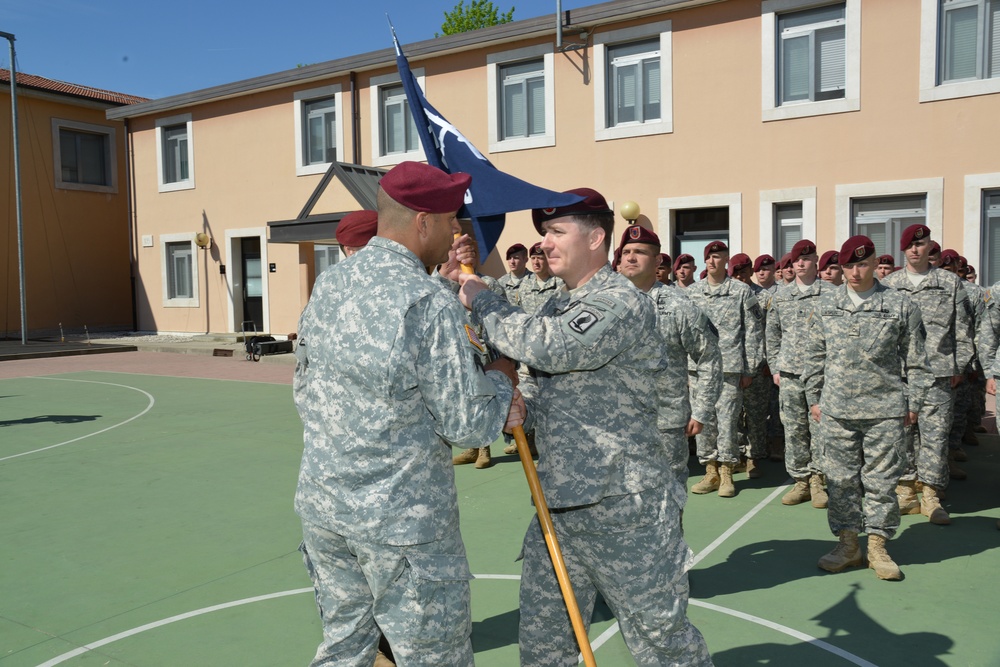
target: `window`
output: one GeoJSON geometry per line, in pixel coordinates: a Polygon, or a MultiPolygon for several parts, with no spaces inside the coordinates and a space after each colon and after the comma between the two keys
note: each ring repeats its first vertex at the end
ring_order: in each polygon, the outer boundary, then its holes
{"type": "Polygon", "coordinates": [[[765,0],[762,4],[762,108],[764,121],[860,110],[860,0],[854,0],[817,6],[815,0],[765,0]]]}
{"type": "Polygon", "coordinates": [[[314,244],[315,270],[315,275],[318,276],[324,271],[338,262],[340,258],[340,253],[338,245],[318,244],[314,244]]]}
{"type": "Polygon", "coordinates": [[[803,208],[801,202],[774,204],[775,235],[775,256],[779,258],[791,251],[795,244],[803,238],[803,208]]]}
{"type": "Polygon", "coordinates": [[[58,119],[52,119],[55,174],[55,184],[57,188],[112,193],[117,192],[117,160],[115,144],[115,129],[111,127],[58,119]]]}
{"type": "MultiPolygon", "coordinates": [[[[373,155],[372,166],[384,166],[393,165],[406,160],[425,160],[417,132],[416,124],[412,115],[398,74],[390,74],[371,78],[371,90],[372,118],[378,121],[372,123],[372,145],[377,147],[377,155],[373,155]]],[[[419,84],[423,88],[423,69],[412,70],[419,84]]]]}
{"type": "Polygon", "coordinates": [[[198,250],[195,244],[195,235],[192,233],[160,234],[162,294],[164,307],[199,307],[198,284],[198,250]]]}
{"type": "Polygon", "coordinates": [[[941,0],[939,81],[945,83],[1000,77],[1000,0],[941,0]]]}
{"type": "Polygon", "coordinates": [[[551,43],[487,55],[487,90],[489,121],[489,152],[500,152],[550,146],[555,146],[553,51],[551,43]]]}
{"type": "Polygon", "coordinates": [[[657,23],[596,34],[594,53],[595,133],[597,140],[601,140],[672,132],[671,21],[657,23]]]}
{"type": "Polygon", "coordinates": [[[993,285],[1000,280],[1000,189],[996,190],[987,190],[982,192],[982,224],[986,246],[982,255],[979,277],[979,283],[985,285],[993,285]]]}
{"type": "Polygon", "coordinates": [[[671,249],[668,253],[675,257],[680,253],[687,252],[693,255],[698,263],[702,262],[704,246],[716,239],[726,240],[733,255],[740,252],[743,244],[742,229],[742,195],[738,192],[708,195],[658,199],[657,206],[658,213],[657,232],[664,246],[671,249]]]}
{"type": "Polygon", "coordinates": [[[852,201],[852,221],[855,234],[861,234],[869,237],[873,241],[877,255],[890,254],[895,258],[897,265],[904,265],[905,259],[899,248],[902,231],[912,224],[927,224],[927,199],[925,194],[857,199],[852,201]]]}
{"type": "Polygon", "coordinates": [[[192,125],[190,113],[182,116],[160,119],[156,121],[159,185],[159,191],[163,192],[194,188],[192,125]]]}
{"type": "Polygon", "coordinates": [[[295,118],[296,164],[296,175],[304,175],[325,173],[331,162],[343,160],[343,131],[338,116],[338,111],[341,107],[341,89],[339,84],[320,88],[295,92],[293,106],[295,118]]]}

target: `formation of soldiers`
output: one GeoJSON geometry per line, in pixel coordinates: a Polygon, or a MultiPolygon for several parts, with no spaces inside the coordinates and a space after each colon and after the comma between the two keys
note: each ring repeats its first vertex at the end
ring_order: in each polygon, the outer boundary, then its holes
{"type": "MultiPolygon", "coordinates": [[[[669,368],[661,384],[661,429],[679,479],[687,479],[687,455],[695,453],[706,474],[689,489],[696,494],[737,495],[734,473],[760,478],[765,460],[782,462],[792,482],[781,503],[827,509],[832,532],[842,539],[833,553],[820,558],[819,567],[835,572],[864,563],[856,535],[868,533],[868,563],[883,580],[903,576],[884,548],[899,526],[899,514],[923,514],[932,524],[947,525],[951,518],[941,503],[950,480],[965,480],[968,474],[956,464],[969,460],[963,446],[977,446],[989,377],[1000,336],[1000,314],[990,290],[976,285],[966,259],[932,241],[928,227],[917,224],[905,229],[900,245],[907,261],[898,267],[892,254],[874,255],[874,244],[864,237],[853,237],[843,248],[819,253],[813,241],[802,239],[779,260],[765,253],[754,259],[743,253],[730,256],[725,242],[715,241],[705,246],[703,279],[695,281],[696,259],[686,252],[671,261],[654,232],[636,225],[625,231],[611,265],[658,302],[669,368]],[[856,283],[872,293],[854,303],[857,292],[845,273],[871,264],[871,282],[856,283]],[[885,375],[883,392],[873,392],[871,379],[885,375]],[[843,451],[835,445],[855,437],[860,445],[843,451]],[[863,385],[863,394],[852,398],[849,386],[863,385]],[[653,259],[649,274],[643,271],[647,257],[653,259]],[[686,382],[678,369],[687,367],[686,382]]],[[[516,287],[507,292],[508,300],[532,312],[539,306],[516,287]]],[[[500,281],[529,287],[533,282],[513,273],[500,281]]],[[[508,249],[508,255],[527,251],[519,244],[508,249]]]]}

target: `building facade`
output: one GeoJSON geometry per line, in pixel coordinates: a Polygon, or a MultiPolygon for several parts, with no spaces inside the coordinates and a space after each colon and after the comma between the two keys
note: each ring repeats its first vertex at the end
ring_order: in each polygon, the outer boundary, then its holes
{"type": "MultiPolygon", "coordinates": [[[[671,255],[689,251],[698,258],[704,244],[721,237],[737,252],[782,254],[800,238],[813,238],[822,250],[836,248],[855,232],[870,235],[881,252],[897,255],[900,230],[917,220],[928,225],[943,247],[955,248],[977,267],[982,283],[1000,281],[1000,155],[992,139],[1000,113],[1000,0],[914,0],[910,2],[783,0],[669,1],[621,0],[565,12],[558,30],[555,17],[542,17],[403,46],[427,99],[500,169],[554,191],[584,186],[598,189],[616,206],[633,199],[643,211],[639,221],[656,229],[671,255]]],[[[361,207],[338,178],[311,202],[326,230],[302,224],[303,233],[272,237],[274,222],[293,220],[311,197],[333,160],[385,169],[401,161],[423,159],[390,48],[108,111],[109,120],[128,120],[135,188],[134,243],[139,329],[166,331],[239,331],[247,319],[274,333],[293,332],[317,273],[338,257],[331,233],[341,213],[361,207]],[[211,238],[205,250],[195,244],[199,232],[211,238]]],[[[510,214],[498,247],[537,240],[527,212],[510,214]]],[[[502,274],[504,265],[495,252],[486,263],[487,272],[502,274]]]]}

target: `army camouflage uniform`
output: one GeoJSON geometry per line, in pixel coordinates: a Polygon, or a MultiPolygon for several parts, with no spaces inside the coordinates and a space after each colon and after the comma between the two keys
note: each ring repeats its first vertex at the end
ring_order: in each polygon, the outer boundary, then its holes
{"type": "Polygon", "coordinates": [[[952,423],[955,393],[951,386],[951,377],[962,374],[974,356],[972,326],[968,297],[957,276],[945,270],[933,268],[916,288],[908,277],[906,267],[885,277],[885,285],[906,293],[919,307],[926,332],[926,346],[928,362],[935,380],[923,401],[917,424],[907,428],[907,449],[910,459],[902,479],[908,481],[918,480],[939,490],[945,489],[948,484],[947,446],[952,423]]]}
{"type": "MultiPolygon", "coordinates": [[[[745,447],[745,456],[750,459],[760,460],[766,458],[768,454],[767,447],[768,415],[771,396],[774,388],[773,379],[766,363],[762,363],[752,383],[743,392],[743,407],[739,432],[741,441],[745,447]]],[[[764,315],[761,330],[766,331],[767,310],[772,294],[753,282],[749,286],[758,301],[761,311],[764,315]]],[[[763,358],[766,358],[766,341],[765,341],[763,358]]]]}
{"type": "Polygon", "coordinates": [[[927,390],[933,380],[928,370],[920,310],[903,292],[889,289],[876,281],[873,295],[855,308],[845,285],[825,290],[814,311],[806,343],[802,380],[809,405],[819,405],[822,414],[820,448],[829,493],[828,522],[834,535],[844,531],[863,532],[891,539],[900,524],[900,510],[894,490],[907,462],[903,423],[906,412],[919,412],[927,390]]]}
{"type": "MultiPolygon", "coordinates": [[[[986,290],[984,301],[986,305],[983,315],[977,326],[977,347],[981,364],[984,370],[984,375],[997,381],[1000,377],[1000,360],[997,353],[1000,342],[1000,300],[1000,281],[986,290]]],[[[998,431],[1000,431],[1000,410],[995,410],[995,415],[998,431]]]]}
{"type": "Polygon", "coordinates": [[[782,422],[785,432],[785,467],[789,475],[797,481],[806,480],[812,476],[823,472],[820,459],[819,427],[811,418],[802,374],[805,363],[806,346],[811,321],[823,296],[835,288],[818,278],[803,291],[796,283],[781,287],[771,300],[766,320],[767,357],[772,373],[780,374],[779,395],[782,422]]]}
{"type": "Polygon", "coordinates": [[[540,281],[536,276],[532,275],[531,280],[523,280],[518,290],[521,308],[528,314],[534,314],[539,308],[546,301],[555,293],[559,291],[565,291],[565,284],[563,280],[555,276],[550,276],[546,281],[540,281]]]}
{"type": "Polygon", "coordinates": [[[722,387],[722,363],[718,343],[718,334],[703,312],[687,298],[686,293],[657,281],[648,293],[657,305],[657,325],[663,340],[667,367],[659,376],[659,408],[658,424],[661,440],[671,460],[671,466],[680,484],[678,503],[682,508],[685,503],[689,452],[685,430],[691,417],[705,425],[711,418],[722,387]],[[699,384],[697,391],[698,400],[693,406],[689,399],[688,380],[686,369],[689,360],[696,365],[697,371],[693,379],[699,384]]]}
{"type": "MultiPolygon", "coordinates": [[[[763,358],[763,313],[756,298],[747,285],[727,277],[719,286],[712,286],[708,280],[699,281],[687,288],[686,294],[707,316],[718,332],[723,366],[723,386],[713,417],[696,438],[698,460],[703,464],[713,461],[726,465],[736,465],[740,455],[737,439],[737,429],[743,402],[743,390],[740,386],[741,375],[756,376],[763,358]]],[[[697,381],[692,376],[692,402],[699,402],[697,381]]],[[[689,373],[697,373],[696,366],[689,361],[689,373]]]]}
{"type": "Polygon", "coordinates": [[[513,273],[509,272],[499,278],[498,282],[505,291],[508,302],[513,305],[520,305],[519,291],[522,284],[529,278],[533,278],[534,275],[529,269],[521,278],[517,278],[513,273]]]}
{"type": "MultiPolygon", "coordinates": [[[[976,353],[971,362],[964,370],[966,378],[956,389],[954,413],[948,445],[951,450],[959,449],[967,428],[981,422],[985,398],[985,378],[978,354],[979,343],[977,334],[973,340],[976,353]],[[975,380],[968,379],[975,376],[975,380]]],[[[969,300],[970,315],[973,323],[973,332],[978,331],[978,326],[984,315],[987,303],[988,292],[985,288],[961,279],[960,284],[965,290],[969,300]]]]}
{"type": "MultiPolygon", "coordinates": [[[[770,440],[781,440],[783,443],[784,436],[784,429],[780,418],[779,387],[773,383],[773,376],[772,379],[769,401],[767,435],[770,440]]],[[[767,308],[770,308],[770,300],[783,285],[776,282],[768,288],[763,288],[768,295],[768,299],[767,308]]],[[[765,360],[767,347],[766,340],[766,325],[767,313],[765,309],[765,360]]],[[[773,455],[775,452],[769,452],[773,455]]],[[[783,452],[783,444],[781,446],[783,452]]]]}
{"type": "MultiPolygon", "coordinates": [[[[472,303],[473,319],[483,323],[496,350],[533,368],[534,381],[521,385],[528,411],[524,429],[534,429],[539,453],[538,473],[585,625],[589,625],[598,591],[616,614],[625,642],[638,664],[711,665],[703,638],[686,617],[690,552],[680,532],[677,482],[657,431],[656,375],[665,368],[653,301],[606,265],[584,284],[569,292],[557,292],[532,316],[484,291],[472,303]]],[[[537,519],[530,523],[523,544],[519,639],[521,666],[576,666],[579,651],[537,519]]]]}
{"type": "Polygon", "coordinates": [[[293,394],[304,428],[304,449],[294,507],[303,522],[303,556],[315,587],[325,635],[312,665],[372,666],[380,628],[402,664],[472,665],[469,567],[459,531],[459,517],[450,446],[472,447],[495,438],[505,423],[513,391],[510,381],[500,372],[483,373],[474,359],[479,350],[468,330],[465,309],[437,278],[428,275],[417,257],[401,244],[376,236],[363,250],[321,274],[299,322],[293,394]]]}

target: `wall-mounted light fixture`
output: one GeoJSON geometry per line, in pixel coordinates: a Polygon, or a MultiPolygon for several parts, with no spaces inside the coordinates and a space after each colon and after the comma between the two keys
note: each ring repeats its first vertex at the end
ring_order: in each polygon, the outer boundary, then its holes
{"type": "Polygon", "coordinates": [[[211,247],[212,243],[211,237],[207,234],[202,232],[195,235],[195,243],[199,248],[203,249],[207,249],[211,247]]]}
{"type": "Polygon", "coordinates": [[[620,208],[620,213],[625,220],[631,225],[634,224],[640,213],[640,207],[635,201],[625,201],[620,208]]]}

